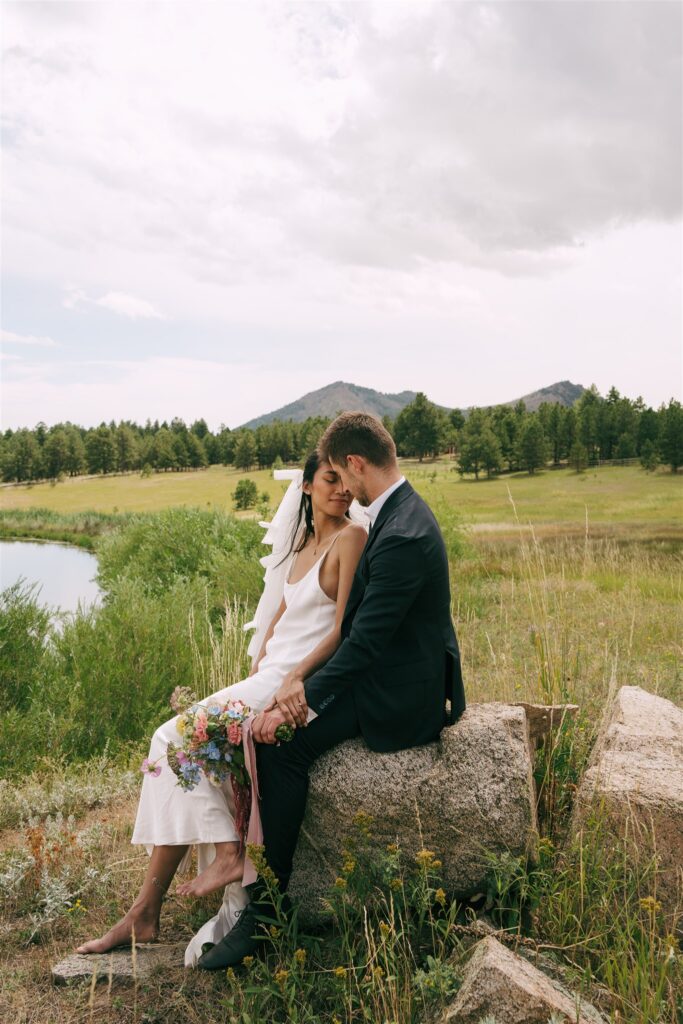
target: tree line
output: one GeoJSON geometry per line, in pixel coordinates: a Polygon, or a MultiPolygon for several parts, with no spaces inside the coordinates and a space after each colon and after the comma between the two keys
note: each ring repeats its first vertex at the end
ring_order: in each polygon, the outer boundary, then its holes
{"type": "MultiPolygon", "coordinates": [[[[604,398],[594,386],[584,392],[572,407],[546,402],[530,413],[522,403],[471,409],[467,415],[460,410],[445,411],[421,393],[393,419],[382,419],[394,438],[400,455],[422,459],[447,452],[456,455],[460,473],[476,476],[524,470],[532,474],[548,465],[570,465],[579,470],[602,461],[639,459],[645,469],[655,469],[661,462],[675,472],[683,463],[683,407],[674,399],[656,410],[646,406],[641,397],[634,400],[621,396],[614,386],[604,398]]],[[[251,429],[221,427],[213,433],[202,418],[187,426],[182,419],[139,425],[132,421],[108,422],[89,429],[67,422],[48,427],[42,421],[33,429],[6,430],[0,437],[0,473],[4,481],[28,482],[87,474],[177,472],[224,464],[248,471],[302,461],[317,443],[331,419],[312,416],[303,422],[277,421],[251,429]]]]}

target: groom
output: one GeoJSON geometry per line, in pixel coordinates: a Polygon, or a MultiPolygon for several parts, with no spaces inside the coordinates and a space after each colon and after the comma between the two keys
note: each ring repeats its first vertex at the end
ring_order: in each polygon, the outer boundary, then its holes
{"type": "MultiPolygon", "coordinates": [[[[393,439],[378,419],[364,413],[350,411],[333,420],[320,442],[320,454],[340,475],[342,483],[365,508],[370,524],[370,533],[353,582],[342,625],[342,642],[328,662],[307,679],[292,679],[275,694],[276,707],[262,716],[255,730],[265,854],[283,892],[287,887],[306,802],[310,767],[321,754],[345,740],[361,735],[371,750],[385,753],[435,741],[444,725],[453,723],[463,713],[465,702],[458,645],[451,618],[448,561],[441,532],[430,509],[400,473],[393,439]],[[293,741],[276,746],[274,732],[283,721],[305,724],[307,717],[311,724],[296,731],[293,741]]],[[[266,901],[260,880],[250,887],[252,899],[231,931],[197,961],[205,970],[234,966],[257,949],[257,914],[263,913],[266,901]]]]}

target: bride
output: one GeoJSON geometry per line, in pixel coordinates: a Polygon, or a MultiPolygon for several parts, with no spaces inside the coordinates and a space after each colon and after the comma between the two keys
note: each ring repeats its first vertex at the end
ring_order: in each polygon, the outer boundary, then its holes
{"type": "MultiPolygon", "coordinates": [[[[263,542],[273,543],[273,553],[261,560],[266,567],[265,588],[255,616],[256,632],[248,649],[253,658],[250,676],[204,699],[202,705],[240,699],[256,713],[272,705],[278,691],[292,669],[305,678],[325,663],[339,646],[341,625],[355,570],[367,538],[364,515],[329,464],[313,452],[287,491],[263,542]]],[[[176,888],[179,895],[200,896],[227,886],[221,911],[199,931],[187,948],[185,962],[192,965],[205,941],[216,942],[230,929],[249,898],[241,882],[245,858],[234,823],[234,804],[229,782],[216,788],[203,776],[191,793],[180,788],[164,757],[168,743],[182,744],[175,717],[162,725],[153,735],[148,761],[157,762],[157,776],[145,774],[131,843],[144,845],[151,856],[141,888],[128,913],[100,938],[78,946],[78,953],[103,953],[119,945],[130,944],[133,933],[137,943],[157,940],[162,900],[177,870],[187,870],[196,845],[200,872],[194,880],[176,888]]],[[[311,710],[297,722],[303,726],[316,714],[311,710]]]]}

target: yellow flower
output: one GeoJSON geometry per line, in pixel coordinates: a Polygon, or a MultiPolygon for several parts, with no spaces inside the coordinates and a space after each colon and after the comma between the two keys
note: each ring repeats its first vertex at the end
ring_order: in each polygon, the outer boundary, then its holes
{"type": "Polygon", "coordinates": [[[422,849],[415,855],[415,859],[419,865],[425,867],[432,866],[435,856],[434,852],[426,849],[422,849]]]}
{"type": "Polygon", "coordinates": [[[275,974],[275,980],[282,990],[283,989],[289,975],[288,971],[284,969],[279,969],[275,974]]]}
{"type": "Polygon", "coordinates": [[[385,972],[381,966],[376,966],[373,970],[373,975],[375,979],[379,980],[384,977],[385,972]]]}
{"type": "Polygon", "coordinates": [[[342,869],[345,874],[351,874],[355,868],[356,864],[355,860],[348,858],[344,863],[342,869]]]}
{"type": "Polygon", "coordinates": [[[380,931],[384,937],[391,931],[390,926],[386,922],[382,921],[379,925],[380,931]]]}
{"type": "Polygon", "coordinates": [[[442,865],[442,861],[437,859],[432,862],[431,867],[435,869],[439,869],[442,865]]]}
{"type": "Polygon", "coordinates": [[[654,914],[661,910],[662,904],[653,896],[648,896],[639,900],[639,903],[642,908],[650,913],[654,914]]]}
{"type": "Polygon", "coordinates": [[[336,978],[343,981],[346,977],[347,971],[344,966],[336,966],[333,972],[336,978]]]}
{"type": "Polygon", "coordinates": [[[248,955],[243,958],[242,962],[247,968],[251,967],[254,961],[254,956],[248,955]]]}
{"type": "Polygon", "coordinates": [[[302,966],[305,964],[307,955],[306,950],[302,948],[298,948],[295,952],[294,956],[295,960],[298,964],[302,966]]]}
{"type": "Polygon", "coordinates": [[[443,888],[438,888],[435,893],[435,901],[444,907],[446,903],[446,894],[443,888]]]}
{"type": "Polygon", "coordinates": [[[397,854],[399,849],[397,844],[391,843],[386,846],[386,851],[391,854],[397,854]]]}
{"type": "Polygon", "coordinates": [[[367,834],[370,827],[374,820],[372,816],[363,811],[358,811],[353,819],[353,823],[358,829],[367,834]]]}
{"type": "Polygon", "coordinates": [[[402,882],[400,878],[393,878],[390,882],[390,888],[395,891],[402,889],[402,882]]]}
{"type": "Polygon", "coordinates": [[[226,979],[231,982],[236,982],[236,975],[232,967],[228,967],[226,970],[226,979]]]}
{"type": "Polygon", "coordinates": [[[347,882],[345,878],[341,877],[337,877],[334,884],[336,889],[345,889],[347,886],[347,882]]]}
{"type": "Polygon", "coordinates": [[[274,925],[270,925],[269,932],[272,938],[278,938],[281,933],[280,929],[274,925]]]}

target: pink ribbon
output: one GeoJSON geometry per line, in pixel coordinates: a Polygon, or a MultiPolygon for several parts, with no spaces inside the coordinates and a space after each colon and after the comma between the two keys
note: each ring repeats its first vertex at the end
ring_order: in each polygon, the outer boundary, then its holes
{"type": "MultiPolygon", "coordinates": [[[[242,724],[242,739],[245,758],[245,765],[251,781],[251,805],[245,847],[249,844],[263,845],[263,831],[259,806],[259,796],[255,742],[252,729],[255,716],[251,713],[242,724]]],[[[258,876],[257,870],[246,852],[242,884],[246,886],[256,881],[258,876]]]]}

